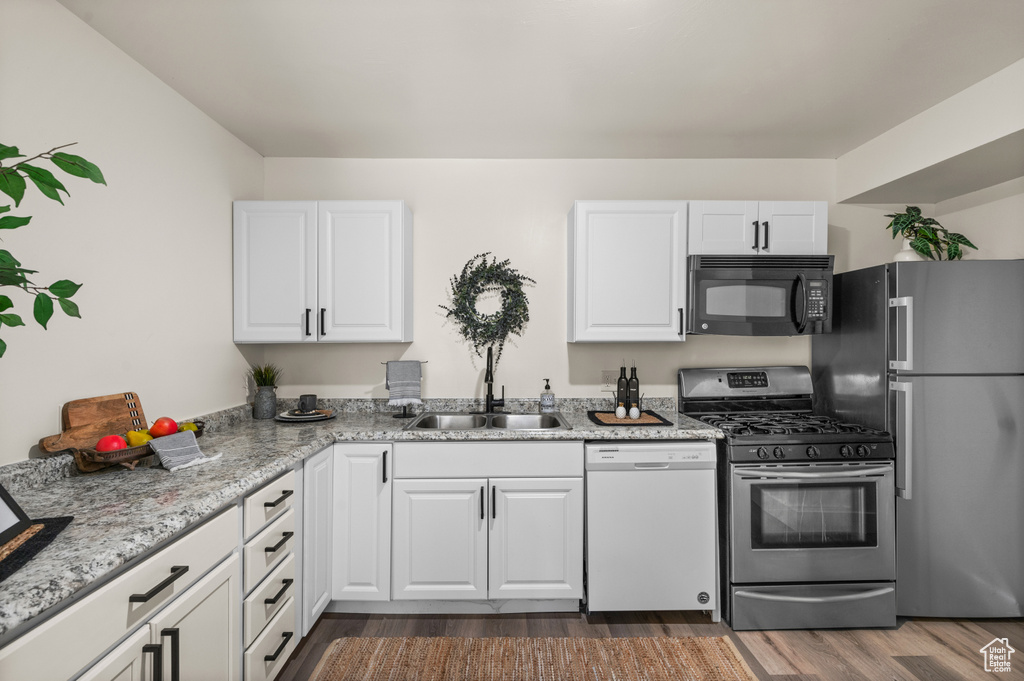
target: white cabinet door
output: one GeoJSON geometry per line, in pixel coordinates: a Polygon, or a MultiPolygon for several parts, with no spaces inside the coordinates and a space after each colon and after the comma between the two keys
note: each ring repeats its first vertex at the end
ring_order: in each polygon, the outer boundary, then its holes
{"type": "Polygon", "coordinates": [[[686,287],[686,201],[577,201],[569,215],[568,272],[568,341],[679,341],[684,339],[686,287]]]}
{"type": "Polygon", "coordinates": [[[689,207],[688,243],[690,254],[722,254],[753,255],[758,253],[760,248],[758,224],[758,201],[690,201],[689,207]]]}
{"type": "Polygon", "coordinates": [[[819,255],[827,253],[827,203],[820,201],[690,201],[689,206],[688,244],[690,254],[759,255],[819,255]]]}
{"type": "Polygon", "coordinates": [[[319,304],[324,324],[319,341],[336,342],[412,342],[411,213],[403,201],[322,201],[318,203],[319,255],[319,304]]]}
{"type": "Polygon", "coordinates": [[[299,342],[316,340],[317,274],[317,226],[316,201],[235,201],[233,236],[234,342],[299,342]]]}
{"type": "Polygon", "coordinates": [[[165,610],[155,617],[150,624],[151,642],[163,645],[163,679],[179,678],[194,681],[220,681],[240,678],[241,644],[240,619],[240,566],[238,554],[234,554],[194,585],[165,610]],[[179,670],[179,676],[171,676],[176,665],[179,670]]]}
{"type": "Polygon", "coordinates": [[[164,650],[159,644],[150,644],[150,632],[148,627],[142,627],[134,634],[92,666],[78,681],[151,681],[154,677],[154,665],[159,664],[164,650]]]}
{"type": "Polygon", "coordinates": [[[583,598],[583,478],[548,479],[544,478],[524,478],[520,479],[491,479],[493,505],[491,522],[489,561],[489,599],[536,599],[583,598]]]}
{"type": "Polygon", "coordinates": [[[390,466],[392,445],[379,443],[340,443],[334,445],[334,487],[332,555],[332,600],[390,600],[391,495],[392,487],[390,466]]]}
{"type": "Polygon", "coordinates": [[[827,253],[827,203],[819,201],[773,201],[759,203],[759,210],[761,253],[777,255],[822,255],[827,253]]]}
{"type": "Polygon", "coordinates": [[[334,466],[334,449],[330,447],[305,461],[303,472],[302,569],[303,573],[302,588],[302,623],[303,635],[307,634],[330,601],[332,594],[331,579],[334,466]]]}
{"type": "Polygon", "coordinates": [[[395,482],[394,510],[393,599],[487,599],[487,479],[463,479],[399,480],[395,482]]]}

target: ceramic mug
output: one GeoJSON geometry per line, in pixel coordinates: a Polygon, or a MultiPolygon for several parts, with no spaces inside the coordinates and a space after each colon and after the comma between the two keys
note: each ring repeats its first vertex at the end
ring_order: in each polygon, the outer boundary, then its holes
{"type": "Polygon", "coordinates": [[[298,404],[298,411],[303,412],[310,412],[316,410],[317,398],[316,394],[304,394],[299,397],[298,404]]]}

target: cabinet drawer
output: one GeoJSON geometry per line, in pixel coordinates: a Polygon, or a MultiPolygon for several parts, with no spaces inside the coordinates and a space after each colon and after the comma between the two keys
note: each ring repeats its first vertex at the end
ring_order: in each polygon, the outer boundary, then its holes
{"type": "Polygon", "coordinates": [[[237,546],[238,518],[237,507],[233,507],[184,536],[15,641],[0,651],[0,679],[64,680],[73,675],[127,632],[140,624],[186,589],[237,546]]]}
{"type": "Polygon", "coordinates": [[[244,537],[249,538],[269,522],[282,514],[288,509],[293,507],[295,498],[295,473],[293,469],[284,475],[245,497],[243,504],[244,530],[244,537]]]}
{"type": "Polygon", "coordinates": [[[248,593],[259,584],[271,569],[294,549],[295,513],[290,509],[244,546],[244,592],[248,593]]]}
{"type": "Polygon", "coordinates": [[[272,681],[284,667],[287,661],[297,644],[297,635],[295,631],[294,599],[290,599],[271,621],[245,654],[245,681],[272,681]]]}
{"type": "Polygon", "coordinates": [[[294,594],[295,558],[290,554],[244,602],[244,646],[248,647],[273,617],[294,594]]]}

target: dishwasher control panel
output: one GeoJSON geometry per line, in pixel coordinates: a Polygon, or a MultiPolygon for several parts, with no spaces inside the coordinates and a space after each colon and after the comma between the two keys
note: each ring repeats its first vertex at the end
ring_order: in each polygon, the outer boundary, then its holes
{"type": "Polygon", "coordinates": [[[693,440],[695,441],[655,443],[621,442],[596,442],[586,445],[585,466],[586,470],[663,469],[688,468],[714,468],[717,460],[715,444],[709,441],[693,440]]]}

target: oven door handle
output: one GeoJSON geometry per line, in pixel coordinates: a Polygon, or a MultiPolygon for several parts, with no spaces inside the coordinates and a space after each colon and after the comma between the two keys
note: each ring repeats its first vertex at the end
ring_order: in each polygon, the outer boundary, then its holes
{"type": "Polygon", "coordinates": [[[789,596],[740,590],[733,593],[737,597],[744,597],[759,600],[778,602],[805,603],[811,603],[815,604],[845,602],[865,600],[888,594],[894,591],[894,587],[885,587],[874,590],[847,595],[823,597],[789,596]]]}
{"type": "Polygon", "coordinates": [[[741,479],[773,478],[778,479],[821,479],[866,477],[891,473],[891,467],[880,467],[876,468],[866,468],[855,470],[813,472],[809,472],[751,469],[739,469],[734,471],[734,475],[741,479]]]}

